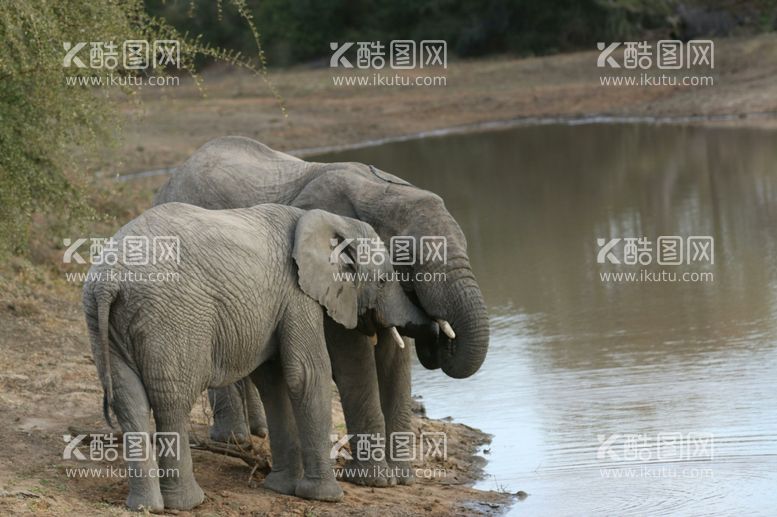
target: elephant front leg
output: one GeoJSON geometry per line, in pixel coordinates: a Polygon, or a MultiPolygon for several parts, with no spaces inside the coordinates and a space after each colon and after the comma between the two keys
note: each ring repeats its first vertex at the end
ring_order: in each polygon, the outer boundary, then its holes
{"type": "Polygon", "coordinates": [[[390,473],[385,453],[386,449],[372,446],[381,443],[386,444],[386,429],[381,406],[375,360],[375,352],[369,338],[356,331],[349,331],[327,318],[325,325],[327,346],[332,365],[333,374],[341,399],[348,433],[352,459],[348,460],[342,472],[343,479],[359,485],[379,487],[395,486],[396,480],[390,473]],[[358,442],[368,439],[370,447],[361,447],[358,442]]]}
{"type": "Polygon", "coordinates": [[[330,443],[332,400],[332,374],[323,333],[323,314],[320,307],[307,297],[300,305],[299,312],[294,311],[294,315],[301,314],[310,316],[287,318],[281,328],[279,345],[283,372],[295,418],[304,467],[304,477],[297,483],[295,495],[302,498],[336,502],[342,499],[343,493],[335,478],[333,470],[333,461],[329,456],[331,448],[330,443]]]}
{"type": "Polygon", "coordinates": [[[267,437],[268,431],[268,427],[264,407],[256,385],[249,377],[242,381],[245,388],[246,411],[248,415],[248,421],[250,433],[261,438],[267,437]]]}
{"type": "Polygon", "coordinates": [[[300,446],[292,406],[280,362],[276,360],[264,363],[252,373],[251,377],[258,388],[264,403],[269,431],[272,459],[272,470],[263,482],[264,488],[288,495],[294,495],[298,481],[302,478],[303,470],[300,446]]]}
{"type": "Polygon", "coordinates": [[[390,445],[391,440],[397,437],[408,436],[412,431],[411,421],[412,417],[410,347],[407,338],[405,348],[400,348],[391,336],[387,328],[379,332],[375,355],[378,382],[380,391],[380,404],[385,420],[386,432],[389,439],[386,446],[388,463],[390,471],[400,485],[409,485],[414,483],[415,477],[410,459],[415,454],[419,452],[417,446],[415,451],[393,451],[390,445]],[[407,452],[412,454],[403,454],[407,452]]]}

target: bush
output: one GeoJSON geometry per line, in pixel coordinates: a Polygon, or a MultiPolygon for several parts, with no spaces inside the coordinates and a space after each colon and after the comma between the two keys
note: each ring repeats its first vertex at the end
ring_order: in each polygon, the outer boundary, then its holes
{"type": "MultiPolygon", "coordinates": [[[[96,77],[105,75],[106,70],[63,66],[66,42],[122,42],[133,39],[148,40],[171,39],[179,41],[181,50],[180,67],[196,76],[193,65],[194,56],[202,55],[249,69],[266,77],[261,49],[257,59],[249,60],[180,33],[162,19],[148,15],[142,0],[95,0],[88,2],[55,2],[44,0],[28,0],[24,2],[4,2],[0,4],[0,255],[27,252],[31,225],[42,215],[48,215],[62,227],[94,218],[95,214],[86,201],[93,176],[87,167],[116,142],[118,119],[109,91],[67,84],[66,76],[96,77]]],[[[232,0],[232,4],[242,18],[249,34],[255,35],[251,17],[242,0],[232,0]]],[[[132,75],[136,72],[117,69],[112,72],[118,75],[132,75]]],[[[124,93],[133,96],[136,87],[124,87],[124,93]]]]}

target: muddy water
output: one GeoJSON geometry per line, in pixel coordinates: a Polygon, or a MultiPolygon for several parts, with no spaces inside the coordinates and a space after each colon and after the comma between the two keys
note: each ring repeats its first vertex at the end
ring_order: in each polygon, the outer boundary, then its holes
{"type": "Polygon", "coordinates": [[[491,349],[483,368],[469,380],[454,380],[415,364],[414,392],[423,396],[431,417],[449,416],[494,434],[483,488],[527,491],[531,495],[510,510],[517,515],[743,515],[777,515],[777,134],[740,129],[710,129],[670,126],[589,124],[572,126],[552,125],[397,143],[317,157],[322,161],[358,161],[372,164],[440,194],[468,237],[470,255],[490,310],[492,327],[491,349]],[[714,260],[682,266],[644,266],[654,272],[712,274],[701,281],[603,282],[601,273],[639,271],[642,266],[597,264],[598,238],[646,237],[653,242],[661,235],[714,237],[714,260]]]}

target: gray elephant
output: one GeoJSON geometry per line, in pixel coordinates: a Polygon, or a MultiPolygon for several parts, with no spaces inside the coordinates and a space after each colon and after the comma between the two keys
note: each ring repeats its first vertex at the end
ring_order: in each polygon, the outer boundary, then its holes
{"type": "MultiPolygon", "coordinates": [[[[469,263],[465,236],[439,196],[418,188],[392,175],[359,163],[319,163],[307,162],[277,151],[251,139],[240,137],[224,137],[207,142],[181,166],[157,194],[154,204],[179,201],[214,209],[246,207],[261,203],[277,203],[308,209],[323,209],[336,214],[361,220],[371,225],[386,243],[392,236],[410,236],[418,243],[424,236],[442,236],[447,241],[447,263],[419,262],[397,268],[403,279],[403,286],[417,305],[431,318],[440,322],[434,333],[415,337],[415,349],[420,362],[428,369],[440,368],[451,378],[466,378],[477,372],[485,358],[489,341],[489,322],[482,294],[469,263]]],[[[384,336],[374,349],[360,333],[347,330],[326,320],[326,340],[336,383],[341,396],[348,432],[353,435],[351,446],[354,451],[359,434],[387,436],[411,430],[411,391],[409,346],[402,350],[392,346],[384,336]]],[[[413,483],[414,477],[408,461],[391,461],[387,453],[386,460],[351,461],[344,477],[356,483],[377,486],[413,483]]],[[[242,416],[219,411],[214,427],[215,434],[225,436],[242,416]]]]}
{"type": "MultiPolygon", "coordinates": [[[[264,205],[244,209],[213,211],[177,202],[152,208],[123,227],[114,237],[118,250],[125,250],[123,260],[93,264],[84,288],[83,303],[95,361],[105,393],[104,413],[110,425],[109,407],[114,412],[123,431],[151,433],[151,412],[158,432],[179,433],[180,456],[161,455],[127,462],[136,475],[129,475],[128,506],[133,509],[189,509],[202,502],[204,495],[194,478],[188,442],[188,417],[195,401],[205,388],[229,385],[248,376],[261,388],[268,416],[273,461],[272,470],[263,483],[269,489],[306,498],[335,501],[343,497],[329,459],[331,422],[331,368],[324,337],[324,308],[329,318],[345,328],[374,334],[378,328],[395,338],[396,345],[405,346],[395,326],[424,328],[434,325],[407,297],[398,282],[387,281],[392,271],[389,261],[331,260],[331,244],[352,239],[378,239],[368,224],[318,210],[308,211],[280,205],[264,205]],[[178,260],[154,260],[144,265],[125,253],[142,237],[150,242],[176,236],[178,260]],[[158,478],[147,474],[159,466],[165,474],[176,468],[177,475],[158,478]]],[[[350,257],[356,256],[355,242],[342,251],[350,257]]]]}

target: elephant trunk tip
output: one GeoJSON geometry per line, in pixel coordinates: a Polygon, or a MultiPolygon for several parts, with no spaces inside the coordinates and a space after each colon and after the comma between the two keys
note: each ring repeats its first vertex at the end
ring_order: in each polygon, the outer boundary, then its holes
{"type": "Polygon", "coordinates": [[[485,315],[457,325],[456,322],[449,324],[447,329],[440,324],[441,331],[448,339],[447,346],[440,346],[439,351],[441,368],[446,375],[452,378],[460,379],[467,378],[475,374],[480,368],[485,360],[489,344],[489,329],[484,322],[488,320],[485,315]]]}

